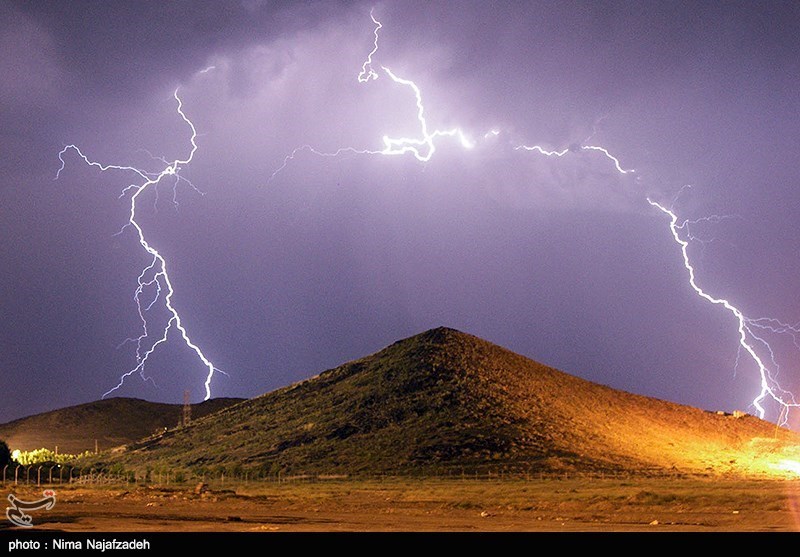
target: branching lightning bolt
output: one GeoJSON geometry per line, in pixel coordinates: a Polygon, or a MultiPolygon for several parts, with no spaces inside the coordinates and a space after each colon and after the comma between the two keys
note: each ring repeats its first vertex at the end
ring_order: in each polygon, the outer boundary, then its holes
{"type": "MultiPolygon", "coordinates": [[[[415,82],[398,76],[386,66],[381,66],[382,71],[394,82],[410,88],[414,94],[417,108],[417,118],[420,128],[420,136],[415,138],[402,137],[396,138],[386,135],[382,137],[384,148],[379,150],[343,147],[331,152],[321,151],[309,145],[303,145],[294,149],[290,154],[285,157],[283,162],[272,174],[268,180],[270,183],[301,151],[308,151],[318,156],[327,157],[336,157],[347,153],[362,155],[386,155],[384,156],[411,154],[420,162],[428,162],[436,150],[435,139],[439,137],[456,137],[465,149],[474,148],[474,143],[458,128],[429,132],[421,91],[415,82]]],[[[368,55],[357,78],[358,82],[363,83],[378,79],[380,74],[373,69],[373,56],[378,52],[378,32],[383,26],[375,17],[371,10],[370,17],[375,25],[373,49],[368,55]]]]}
{"type": "Polygon", "coordinates": [[[800,406],[792,394],[782,389],[776,380],[777,366],[772,349],[767,341],[753,332],[754,328],[770,331],[776,333],[787,333],[791,335],[796,347],[798,329],[771,318],[750,319],[744,313],[725,298],[717,298],[707,293],[697,284],[695,270],[688,255],[689,240],[681,237],[681,231],[685,230],[689,221],[680,222],[674,211],[648,198],[647,201],[670,218],[669,226],[674,240],[680,247],[684,265],[689,275],[689,284],[698,296],[713,304],[722,306],[736,318],[738,325],[738,335],[740,348],[749,356],[758,368],[760,379],[760,391],[752,403],[761,418],[765,417],[765,409],[761,403],[769,397],[781,407],[780,425],[787,425],[789,409],[800,406]],[[769,353],[770,361],[766,363],[755,348],[759,345],[769,353]]]}
{"type": "Polygon", "coordinates": [[[190,140],[191,148],[186,158],[168,162],[165,158],[153,157],[167,164],[159,173],[148,172],[132,166],[104,164],[90,160],[76,144],[66,145],[59,154],[61,165],[56,174],[57,180],[67,164],[63,155],[72,150],[88,165],[103,171],[116,170],[133,173],[143,180],[139,185],[133,184],[123,189],[120,198],[130,195],[130,206],[128,220],[121,231],[131,226],[136,232],[139,244],[152,259],[139,274],[134,299],[142,327],[142,332],[138,337],[126,340],[136,343],[136,366],[122,375],[118,384],[103,394],[103,398],[122,387],[126,379],[136,372],[145,380],[149,379],[144,372],[149,357],[163,344],[167,342],[169,333],[173,328],[178,331],[183,341],[196,355],[208,371],[204,383],[206,400],[211,397],[211,383],[216,371],[224,372],[214,366],[189,336],[180,315],[173,304],[174,289],[167,268],[167,262],[155,247],[146,240],[144,231],[136,219],[137,200],[149,188],[157,189],[157,185],[165,178],[174,177],[176,186],[182,179],[195,189],[192,183],[180,175],[180,170],[192,161],[198,147],[196,142],[197,132],[194,125],[184,112],[177,88],[173,95],[177,103],[177,112],[191,131],[190,140]],[[157,335],[151,333],[147,314],[158,300],[163,300],[164,307],[170,316],[166,324],[157,335]],[[152,290],[151,299],[145,299],[152,290]]]}

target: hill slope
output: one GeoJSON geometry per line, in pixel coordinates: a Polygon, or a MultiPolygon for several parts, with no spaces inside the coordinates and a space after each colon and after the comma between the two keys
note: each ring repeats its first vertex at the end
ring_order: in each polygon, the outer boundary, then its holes
{"type": "Polygon", "coordinates": [[[308,380],[247,401],[146,442],[137,443],[104,458],[135,468],[146,466],[188,467],[196,469],[249,468],[290,473],[358,473],[504,469],[535,471],[638,471],[749,472],[765,470],[764,454],[781,455],[785,442],[800,445],[800,436],[751,416],[736,418],[616,390],[560,372],[478,338],[451,329],[439,328],[402,340],[373,355],[345,364],[308,380]]]}
{"type": "MultiPolygon", "coordinates": [[[[178,425],[182,415],[182,405],[157,403],[128,398],[111,398],[103,400],[60,409],[23,418],[0,425],[0,439],[5,440],[11,449],[30,450],[45,448],[52,450],[57,446],[59,453],[76,454],[89,450],[94,452],[96,439],[100,450],[127,444],[151,435],[158,430],[178,425]]],[[[243,399],[219,398],[192,405],[192,419],[199,418],[241,401],[243,399]]]]}

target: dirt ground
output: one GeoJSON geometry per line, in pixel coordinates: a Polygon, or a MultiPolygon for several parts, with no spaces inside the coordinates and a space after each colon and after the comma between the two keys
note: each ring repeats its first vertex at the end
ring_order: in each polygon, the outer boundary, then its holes
{"type": "MultiPolygon", "coordinates": [[[[640,480],[430,480],[388,479],[384,480],[332,480],[298,483],[253,482],[234,486],[158,486],[48,486],[56,491],[56,505],[50,510],[31,510],[35,529],[70,532],[220,532],[227,531],[270,532],[282,531],[309,532],[432,532],[631,532],[635,531],[708,532],[800,532],[800,480],[745,481],[700,479],[640,480]]],[[[12,492],[20,500],[40,499],[44,487],[6,485],[4,499],[12,492]]],[[[18,529],[4,520],[0,529],[8,532],[18,529]]]]}

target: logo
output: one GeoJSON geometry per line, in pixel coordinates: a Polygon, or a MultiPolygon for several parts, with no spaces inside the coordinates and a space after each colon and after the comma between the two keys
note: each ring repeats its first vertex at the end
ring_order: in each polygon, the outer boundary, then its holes
{"type": "Polygon", "coordinates": [[[56,502],[55,491],[46,489],[43,493],[44,497],[34,501],[26,501],[19,499],[12,494],[7,495],[11,506],[6,508],[6,516],[11,523],[17,526],[28,528],[33,526],[33,517],[24,511],[32,511],[40,509],[50,510],[54,507],[56,502]]]}

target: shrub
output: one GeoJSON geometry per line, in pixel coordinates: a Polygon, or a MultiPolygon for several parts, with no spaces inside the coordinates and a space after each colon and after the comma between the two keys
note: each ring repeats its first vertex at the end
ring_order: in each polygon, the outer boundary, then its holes
{"type": "Polygon", "coordinates": [[[23,451],[15,450],[12,457],[20,464],[26,466],[36,464],[49,463],[66,464],[83,457],[92,454],[88,451],[79,455],[65,454],[56,454],[53,450],[42,448],[31,451],[23,451]]]}

